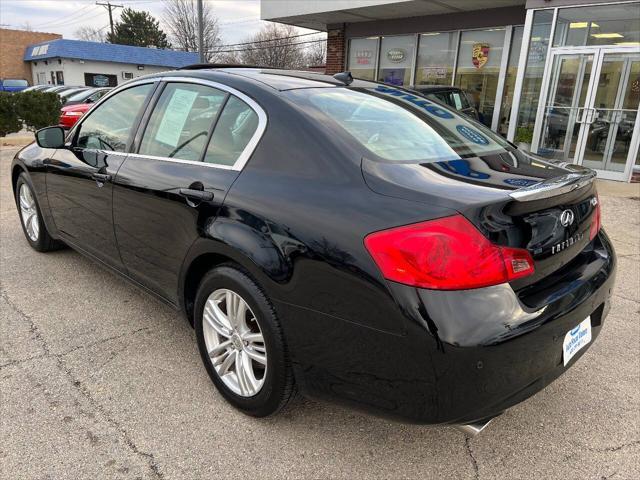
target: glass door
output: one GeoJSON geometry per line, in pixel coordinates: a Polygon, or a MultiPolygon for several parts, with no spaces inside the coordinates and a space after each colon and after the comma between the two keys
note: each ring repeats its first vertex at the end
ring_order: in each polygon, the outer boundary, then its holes
{"type": "Polygon", "coordinates": [[[594,68],[598,55],[597,50],[592,49],[575,52],[553,52],[550,61],[551,73],[548,80],[545,98],[539,103],[543,106],[539,112],[537,125],[534,134],[533,150],[542,156],[560,161],[573,163],[579,161],[579,139],[582,125],[587,115],[586,105],[591,93],[594,68]]]}
{"type": "Polygon", "coordinates": [[[640,55],[637,51],[611,52],[605,51],[601,53],[596,73],[598,80],[585,111],[581,155],[583,165],[598,170],[599,177],[617,180],[627,180],[631,168],[636,159],[638,147],[633,135],[637,129],[640,99],[640,55]]]}

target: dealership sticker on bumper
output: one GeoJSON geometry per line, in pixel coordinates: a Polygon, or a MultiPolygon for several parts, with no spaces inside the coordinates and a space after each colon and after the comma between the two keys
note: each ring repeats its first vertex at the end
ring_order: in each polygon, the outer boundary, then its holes
{"type": "Polygon", "coordinates": [[[573,329],[568,332],[565,336],[563,344],[563,357],[564,365],[565,367],[574,355],[591,341],[592,337],[591,332],[591,322],[590,317],[588,317],[573,329]]]}

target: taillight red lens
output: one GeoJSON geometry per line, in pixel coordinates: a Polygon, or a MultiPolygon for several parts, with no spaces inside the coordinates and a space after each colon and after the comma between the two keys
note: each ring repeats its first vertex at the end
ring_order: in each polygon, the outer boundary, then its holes
{"type": "Polygon", "coordinates": [[[499,246],[492,243],[465,218],[460,215],[453,216],[372,233],[365,238],[365,245],[386,279],[426,289],[453,290],[478,288],[503,283],[532,274],[534,270],[533,259],[527,250],[499,246]]]}
{"type": "Polygon", "coordinates": [[[597,194],[594,198],[595,204],[594,208],[594,212],[592,222],[590,228],[590,240],[594,239],[598,233],[601,227],[601,210],[599,198],[597,194]]]}

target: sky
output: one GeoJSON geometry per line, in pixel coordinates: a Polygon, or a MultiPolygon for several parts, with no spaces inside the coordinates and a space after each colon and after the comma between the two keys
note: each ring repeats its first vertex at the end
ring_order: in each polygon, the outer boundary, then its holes
{"type": "MultiPolygon", "coordinates": [[[[5,28],[24,28],[28,25],[32,30],[57,33],[62,34],[64,38],[75,39],[74,34],[79,27],[86,26],[108,30],[109,20],[107,8],[95,5],[96,0],[0,0],[0,25],[5,28]]],[[[213,7],[214,14],[218,17],[223,44],[239,43],[258,31],[266,22],[260,21],[260,0],[204,0],[213,7]]],[[[162,22],[163,0],[109,0],[114,3],[139,10],[146,10],[162,22]]],[[[114,11],[114,22],[118,19],[121,8],[114,11]]],[[[300,29],[301,34],[310,30],[300,29]]]]}

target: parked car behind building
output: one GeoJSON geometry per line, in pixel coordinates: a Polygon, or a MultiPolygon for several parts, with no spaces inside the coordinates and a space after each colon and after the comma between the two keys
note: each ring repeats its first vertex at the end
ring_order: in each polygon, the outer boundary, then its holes
{"type": "Polygon", "coordinates": [[[27,80],[21,79],[2,79],[0,82],[0,91],[13,92],[18,92],[23,90],[29,87],[27,80]]]}

